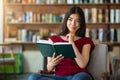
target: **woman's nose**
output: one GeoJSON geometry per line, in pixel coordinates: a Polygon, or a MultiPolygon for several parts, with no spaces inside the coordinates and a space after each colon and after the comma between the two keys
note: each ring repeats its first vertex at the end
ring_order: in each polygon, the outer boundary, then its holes
{"type": "Polygon", "coordinates": [[[75,21],[73,19],[72,24],[73,25],[75,25],[75,21]]]}

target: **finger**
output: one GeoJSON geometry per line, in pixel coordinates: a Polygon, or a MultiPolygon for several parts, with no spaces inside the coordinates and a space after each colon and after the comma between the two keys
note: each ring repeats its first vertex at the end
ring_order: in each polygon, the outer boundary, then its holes
{"type": "Polygon", "coordinates": [[[55,58],[55,54],[54,52],[52,58],[55,58]]]}
{"type": "Polygon", "coordinates": [[[64,58],[64,56],[62,56],[61,54],[55,58],[54,61],[54,62],[58,62],[60,60],[64,58]]]}
{"type": "Polygon", "coordinates": [[[53,64],[57,65],[64,57],[65,56],[62,56],[53,62],[55,63],[53,64]]]}
{"type": "Polygon", "coordinates": [[[58,62],[59,62],[65,57],[63,56],[62,56],[58,58],[57,61],[58,62]]]}
{"type": "Polygon", "coordinates": [[[54,60],[56,60],[62,56],[62,54],[61,54],[57,56],[56,56],[54,60]]]}

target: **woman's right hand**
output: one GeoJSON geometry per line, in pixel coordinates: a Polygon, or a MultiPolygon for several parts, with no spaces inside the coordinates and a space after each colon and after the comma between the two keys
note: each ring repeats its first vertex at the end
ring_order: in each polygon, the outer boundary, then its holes
{"type": "Polygon", "coordinates": [[[48,64],[51,66],[55,67],[55,66],[65,57],[61,55],[61,54],[57,56],[56,57],[55,52],[52,57],[49,61],[48,64]]]}
{"type": "Polygon", "coordinates": [[[56,57],[55,52],[51,58],[48,58],[48,60],[47,67],[48,71],[52,71],[57,64],[65,57],[61,55],[61,54],[57,56],[56,57]]]}

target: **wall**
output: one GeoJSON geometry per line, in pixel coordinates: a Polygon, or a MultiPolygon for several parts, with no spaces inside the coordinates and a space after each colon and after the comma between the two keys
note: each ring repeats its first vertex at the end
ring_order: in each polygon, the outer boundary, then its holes
{"type": "Polygon", "coordinates": [[[3,41],[3,3],[2,5],[3,1],[4,0],[0,0],[0,43],[4,42],[3,41]]]}
{"type": "Polygon", "coordinates": [[[23,59],[24,63],[23,61],[24,65],[24,73],[34,73],[35,71],[35,73],[39,71],[37,70],[42,70],[43,68],[43,64],[44,66],[43,62],[43,58],[39,51],[33,51],[27,50],[23,52],[23,59]]]}

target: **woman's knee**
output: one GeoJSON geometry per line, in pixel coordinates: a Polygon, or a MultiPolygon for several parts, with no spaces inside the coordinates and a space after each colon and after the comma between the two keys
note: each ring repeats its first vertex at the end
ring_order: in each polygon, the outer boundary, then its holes
{"type": "Polygon", "coordinates": [[[75,74],[72,79],[73,80],[92,80],[92,78],[89,74],[84,72],[80,72],[80,73],[75,74]]]}

